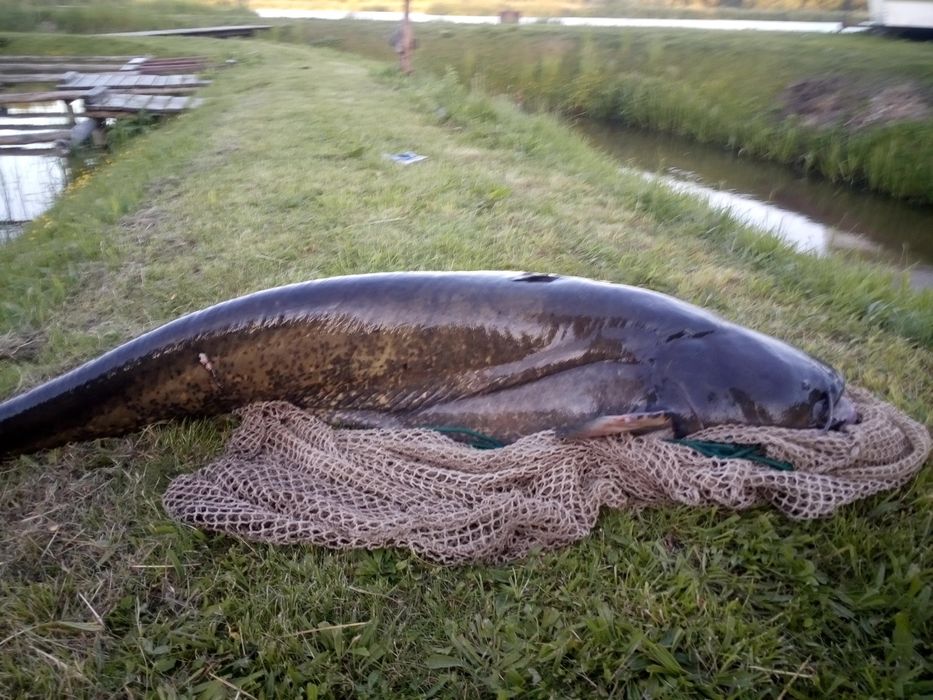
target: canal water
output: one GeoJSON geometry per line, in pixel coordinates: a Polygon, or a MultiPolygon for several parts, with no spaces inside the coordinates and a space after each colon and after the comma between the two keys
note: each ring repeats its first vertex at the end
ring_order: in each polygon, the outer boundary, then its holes
{"type": "MultiPolygon", "coordinates": [[[[839,22],[824,22],[751,20],[601,17],[542,17],[524,16],[519,19],[521,24],[543,23],[566,26],[615,27],[648,27],[735,31],[739,30],[824,33],[863,31],[865,27],[847,27],[839,22]]],[[[311,19],[338,20],[351,19],[375,21],[399,22],[403,16],[402,12],[287,9],[283,8],[258,8],[254,11],[262,18],[311,19]]],[[[412,12],[409,19],[414,22],[445,22],[459,24],[498,24],[502,21],[498,15],[463,15],[431,14],[412,12]]]]}
{"type": "MultiPolygon", "coordinates": [[[[67,159],[58,154],[52,143],[36,143],[18,147],[0,149],[0,242],[14,238],[22,232],[24,224],[39,216],[49,208],[67,184],[69,169],[67,159]]],[[[64,101],[52,104],[43,104],[8,109],[4,114],[0,114],[0,135],[31,133],[41,134],[43,129],[53,130],[69,128],[69,115],[64,101]]]]}
{"type": "Polygon", "coordinates": [[[616,157],[624,167],[637,171],[644,177],[662,182],[673,189],[705,200],[713,207],[728,210],[735,218],[785,239],[799,250],[825,256],[843,250],[908,271],[914,288],[933,289],[933,207],[914,206],[881,196],[836,185],[815,176],[806,177],[782,165],[740,158],[731,151],[673,136],[604,124],[581,122],[577,126],[594,145],[616,157]]]}

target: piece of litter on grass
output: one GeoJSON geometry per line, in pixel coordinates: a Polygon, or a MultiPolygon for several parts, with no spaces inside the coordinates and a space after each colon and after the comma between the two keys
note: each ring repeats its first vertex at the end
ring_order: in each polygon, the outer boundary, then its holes
{"type": "Polygon", "coordinates": [[[395,154],[387,154],[386,157],[394,161],[394,162],[406,165],[419,162],[424,160],[428,157],[410,151],[406,151],[395,154]]]}

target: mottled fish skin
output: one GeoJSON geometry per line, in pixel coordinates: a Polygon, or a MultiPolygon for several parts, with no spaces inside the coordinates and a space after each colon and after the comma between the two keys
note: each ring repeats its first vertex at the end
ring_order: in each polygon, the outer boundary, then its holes
{"type": "Polygon", "coordinates": [[[176,417],[216,415],[257,400],[288,400],[339,422],[364,425],[453,426],[475,429],[507,441],[543,429],[565,429],[602,416],[665,410],[680,434],[713,424],[740,423],[797,427],[828,427],[855,417],[843,396],[843,381],[832,368],[779,341],[724,321],[699,307],[644,289],[577,278],[507,272],[410,272],[335,277],[262,291],[189,314],[135,339],[59,377],[0,404],[0,455],[27,453],[75,441],[126,434],[153,422],[176,417]]]}

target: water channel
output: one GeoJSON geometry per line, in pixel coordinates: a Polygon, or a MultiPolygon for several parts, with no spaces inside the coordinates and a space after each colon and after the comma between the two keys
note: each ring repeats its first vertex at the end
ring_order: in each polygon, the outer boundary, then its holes
{"type": "Polygon", "coordinates": [[[853,251],[865,258],[886,263],[908,272],[913,288],[933,289],[933,207],[920,207],[866,192],[835,185],[818,177],[806,177],[782,165],[740,158],[731,151],[673,136],[602,124],[583,122],[577,126],[594,145],[618,158],[623,166],[641,173],[644,177],[661,181],[676,191],[687,193],[705,200],[713,207],[728,210],[735,218],[785,239],[799,250],[825,256],[839,250],[853,251]]]}
{"type": "MultiPolygon", "coordinates": [[[[739,30],[823,33],[831,33],[863,31],[865,27],[845,26],[841,22],[709,19],[601,17],[544,17],[522,16],[519,21],[522,25],[542,23],[566,26],[617,27],[651,27],[735,31],[739,30]]],[[[263,18],[342,20],[349,19],[376,21],[399,22],[404,15],[400,12],[288,9],[283,8],[258,8],[254,11],[263,18]]],[[[413,12],[409,14],[412,22],[445,22],[459,24],[498,24],[502,21],[498,15],[440,15],[413,12]]]]}
{"type": "MultiPolygon", "coordinates": [[[[40,142],[11,148],[0,149],[0,242],[14,238],[22,232],[25,223],[38,217],[51,206],[67,184],[69,173],[69,162],[51,142],[40,142]]],[[[71,116],[66,103],[60,102],[8,108],[0,117],[0,135],[41,134],[69,128],[71,116]]],[[[80,113],[82,106],[80,101],[71,106],[74,111],[80,113]]]]}

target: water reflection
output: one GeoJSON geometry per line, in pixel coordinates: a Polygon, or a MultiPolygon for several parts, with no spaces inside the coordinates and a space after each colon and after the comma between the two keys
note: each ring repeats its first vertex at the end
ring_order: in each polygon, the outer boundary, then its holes
{"type": "Polygon", "coordinates": [[[67,170],[65,159],[59,156],[47,156],[18,155],[0,157],[0,222],[22,222],[29,221],[37,217],[50,207],[67,183],[67,170]]]}
{"type": "MultiPolygon", "coordinates": [[[[36,218],[49,208],[68,183],[68,163],[52,142],[40,142],[9,148],[0,148],[0,242],[11,239],[22,232],[23,226],[17,225],[36,218]]],[[[40,138],[47,128],[49,132],[69,128],[71,116],[64,101],[51,104],[38,104],[21,107],[11,107],[0,116],[0,135],[32,134],[40,138]]]]}
{"type": "Polygon", "coordinates": [[[784,238],[800,250],[822,255],[838,250],[854,251],[867,258],[885,262],[910,271],[912,285],[921,288],[933,288],[933,214],[933,208],[915,206],[877,195],[836,186],[822,179],[804,177],[783,166],[740,158],[730,151],[676,137],[613,126],[583,122],[578,126],[591,141],[646,177],[662,181],[674,190],[703,198],[716,208],[727,209],[738,219],[784,238]]]}

